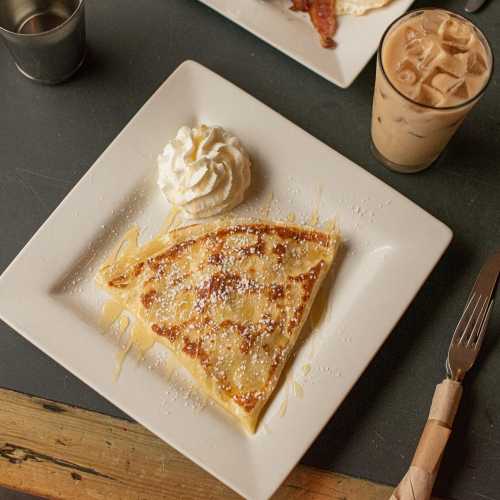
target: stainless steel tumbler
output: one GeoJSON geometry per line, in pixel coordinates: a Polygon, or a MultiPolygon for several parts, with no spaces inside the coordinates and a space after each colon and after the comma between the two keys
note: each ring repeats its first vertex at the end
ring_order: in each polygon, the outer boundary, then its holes
{"type": "Polygon", "coordinates": [[[61,82],[72,76],[82,64],[85,57],[86,48],[85,41],[84,0],[0,0],[0,32],[20,71],[27,77],[42,83],[53,84],[61,82]]]}

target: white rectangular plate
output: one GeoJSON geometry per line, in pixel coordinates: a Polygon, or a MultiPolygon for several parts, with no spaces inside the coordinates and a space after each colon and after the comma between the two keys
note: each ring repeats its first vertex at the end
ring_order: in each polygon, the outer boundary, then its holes
{"type": "Polygon", "coordinates": [[[450,242],[452,232],[443,224],[356,165],[225,80],[196,63],[186,62],[161,86],[78,183],[0,278],[0,316],[21,334],[124,411],[247,498],[265,498],[270,496],[305,452],[371,360],[450,242]],[[323,321],[305,338],[288,370],[288,380],[296,380],[304,389],[303,399],[292,394],[289,383],[282,384],[266,411],[255,436],[246,435],[234,421],[213,405],[201,406],[199,396],[184,374],[167,379],[161,370],[172,362],[161,346],[157,346],[140,362],[129,354],[118,381],[112,381],[119,344],[116,334],[102,335],[98,326],[104,296],[94,285],[93,277],[98,265],[127,228],[136,222],[143,230],[143,242],[159,229],[168,209],[155,184],[157,155],[181,125],[220,124],[239,136],[253,158],[253,183],[246,203],[236,211],[241,214],[255,214],[272,194],[271,214],[277,217],[293,212],[301,219],[317,207],[322,221],[335,215],[345,241],[323,321]],[[306,375],[302,367],[310,363],[312,372],[306,375]],[[283,416],[284,400],[289,402],[283,416]]]}
{"type": "Polygon", "coordinates": [[[391,22],[404,13],[414,0],[392,0],[387,6],[370,11],[362,16],[345,15],[339,16],[337,33],[334,38],[338,46],[334,49],[325,49],[320,46],[319,38],[312,25],[307,14],[290,11],[290,0],[199,0],[271,45],[342,88],[349,87],[376,51],[382,35],[391,22]]]}

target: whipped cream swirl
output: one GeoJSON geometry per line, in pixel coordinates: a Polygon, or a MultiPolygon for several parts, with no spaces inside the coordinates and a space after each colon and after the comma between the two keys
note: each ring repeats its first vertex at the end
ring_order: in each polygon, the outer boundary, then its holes
{"type": "Polygon", "coordinates": [[[183,211],[186,217],[191,218],[209,217],[230,209],[242,202],[244,194],[250,183],[250,158],[238,139],[223,128],[202,125],[192,129],[186,126],[180,128],[175,138],[168,143],[158,158],[158,185],[169,202],[183,211]]]}

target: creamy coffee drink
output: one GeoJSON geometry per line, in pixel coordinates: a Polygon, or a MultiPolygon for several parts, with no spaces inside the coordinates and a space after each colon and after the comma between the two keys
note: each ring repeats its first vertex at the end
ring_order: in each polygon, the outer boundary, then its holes
{"type": "Polygon", "coordinates": [[[392,169],[405,172],[415,172],[428,167],[440,154],[469,111],[480,98],[490,78],[492,63],[491,50],[485,38],[472,23],[457,15],[441,9],[429,9],[409,13],[391,26],[382,40],[378,55],[376,81],[374,95],[372,121],[372,140],[377,157],[392,169]]]}

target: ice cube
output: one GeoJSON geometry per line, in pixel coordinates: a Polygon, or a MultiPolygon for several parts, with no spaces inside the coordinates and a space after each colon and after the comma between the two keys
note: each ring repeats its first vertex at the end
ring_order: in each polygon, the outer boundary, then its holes
{"type": "Polygon", "coordinates": [[[431,40],[427,40],[425,45],[423,54],[419,58],[420,62],[418,68],[422,70],[428,69],[436,59],[437,57],[441,55],[443,51],[439,43],[435,41],[431,40]]]}
{"type": "Polygon", "coordinates": [[[442,93],[443,95],[447,94],[461,82],[464,81],[450,75],[446,73],[438,73],[431,79],[431,86],[435,89],[442,93]]]}
{"type": "Polygon", "coordinates": [[[462,51],[466,51],[473,37],[473,30],[469,25],[455,19],[450,18],[440,25],[438,34],[440,35],[444,43],[456,50],[462,51]]]}
{"type": "Polygon", "coordinates": [[[450,89],[450,93],[455,96],[463,100],[465,100],[469,99],[470,95],[469,94],[468,88],[465,81],[464,80],[460,80],[459,82],[454,88],[450,89]]]}
{"type": "Polygon", "coordinates": [[[405,38],[407,42],[411,42],[422,37],[423,35],[424,34],[412,27],[408,27],[405,32],[405,38]]]}
{"type": "Polygon", "coordinates": [[[437,34],[441,26],[445,22],[449,19],[449,15],[445,13],[433,10],[425,11],[422,16],[422,20],[421,24],[423,29],[426,33],[432,33],[437,34]]]}
{"type": "Polygon", "coordinates": [[[468,47],[465,45],[458,44],[453,42],[446,41],[442,41],[442,46],[445,51],[451,55],[456,55],[465,53],[468,51],[468,47]]]}
{"type": "Polygon", "coordinates": [[[425,42],[425,40],[419,39],[417,38],[412,40],[407,43],[405,48],[408,55],[419,57],[420,55],[421,57],[424,52],[425,42]]]}
{"type": "Polygon", "coordinates": [[[425,105],[432,106],[437,106],[441,103],[443,99],[443,95],[439,91],[428,85],[422,84],[418,92],[415,96],[415,100],[420,103],[425,105]]]}
{"type": "Polygon", "coordinates": [[[467,70],[467,61],[466,54],[451,55],[445,52],[441,54],[438,64],[438,67],[443,71],[452,75],[456,77],[462,77],[466,74],[467,70]]]}
{"type": "Polygon", "coordinates": [[[438,43],[434,40],[427,38],[421,39],[416,39],[408,43],[405,48],[408,54],[416,57],[419,61],[423,61],[429,54],[433,54],[439,52],[439,48],[438,43]]]}
{"type": "Polygon", "coordinates": [[[487,72],[488,67],[486,62],[480,53],[476,52],[469,52],[467,59],[467,72],[476,75],[482,75],[486,70],[487,72]]]}
{"type": "Polygon", "coordinates": [[[397,77],[399,81],[407,85],[415,85],[420,78],[420,74],[417,68],[413,62],[409,59],[404,59],[397,67],[397,77]]]}

